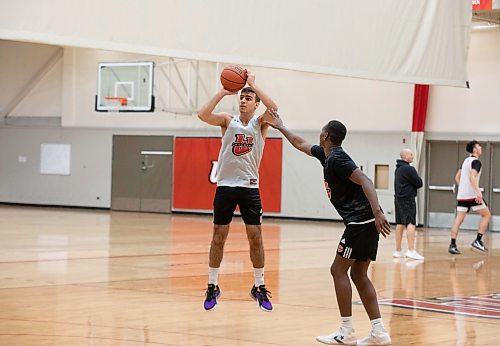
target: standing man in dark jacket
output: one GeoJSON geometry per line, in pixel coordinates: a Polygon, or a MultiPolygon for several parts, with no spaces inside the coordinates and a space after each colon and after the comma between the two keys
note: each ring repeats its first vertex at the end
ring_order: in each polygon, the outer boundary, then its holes
{"type": "Polygon", "coordinates": [[[415,248],[416,207],[415,198],[417,194],[417,189],[422,187],[422,180],[418,175],[416,169],[409,164],[413,162],[413,154],[411,150],[407,149],[403,149],[400,154],[401,159],[397,161],[395,173],[395,184],[394,188],[395,194],[396,232],[396,250],[392,257],[399,258],[406,257],[422,261],[425,258],[417,252],[415,248]],[[406,226],[407,231],[408,251],[403,254],[402,247],[402,241],[403,231],[406,226]]]}

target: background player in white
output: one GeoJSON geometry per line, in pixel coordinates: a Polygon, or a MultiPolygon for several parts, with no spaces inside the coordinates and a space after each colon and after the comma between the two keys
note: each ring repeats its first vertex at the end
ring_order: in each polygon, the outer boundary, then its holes
{"type": "Polygon", "coordinates": [[[264,264],[265,260],[261,226],[262,210],[261,200],[259,192],[259,178],[258,171],[263,152],[265,139],[268,127],[264,119],[271,119],[270,113],[266,110],[261,116],[254,115],[259,105],[261,100],[266,108],[277,108],[277,104],[255,84],[255,75],[248,73],[247,83],[249,87],[243,88],[240,93],[239,115],[233,115],[226,113],[213,113],[216,106],[226,95],[232,95],[237,93],[222,89],[200,109],[198,116],[201,120],[211,125],[220,126],[222,133],[222,145],[219,155],[217,173],[217,188],[214,200],[214,228],[209,257],[209,276],[204,307],[207,311],[214,309],[221,291],[218,285],[218,274],[223,255],[224,246],[229,232],[229,225],[238,204],[245,225],[250,248],[250,255],[254,270],[254,285],[250,292],[251,297],[257,301],[261,309],[265,311],[272,311],[272,305],[269,299],[270,295],[264,283],[264,264]]]}
{"type": "Polygon", "coordinates": [[[482,148],[478,142],[474,140],[466,144],[466,150],[470,155],[464,161],[461,167],[456,173],[455,180],[458,186],[457,201],[457,211],[455,220],[451,230],[451,241],[448,251],[452,254],[459,254],[461,253],[457,247],[456,242],[459,229],[464,220],[466,213],[471,210],[478,212],[481,217],[476,238],[471,245],[471,249],[484,253],[488,251],[484,245],[482,239],[486,231],[491,215],[489,210],[484,201],[479,185],[482,163],[478,160],[482,153],[482,148]]]}

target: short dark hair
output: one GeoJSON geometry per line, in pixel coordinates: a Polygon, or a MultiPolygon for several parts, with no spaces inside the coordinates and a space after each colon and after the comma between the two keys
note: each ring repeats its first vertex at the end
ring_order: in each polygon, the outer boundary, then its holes
{"type": "Polygon", "coordinates": [[[260,102],[260,98],[259,97],[254,90],[250,87],[246,87],[241,90],[240,95],[244,93],[251,93],[255,94],[255,98],[256,102],[260,102]]]}
{"type": "Polygon", "coordinates": [[[479,142],[475,140],[471,140],[473,141],[468,142],[466,146],[466,151],[469,153],[473,153],[474,148],[476,144],[479,144],[479,142]]]}
{"type": "Polygon", "coordinates": [[[331,120],[326,126],[326,130],[328,133],[332,143],[340,145],[345,138],[347,133],[347,130],[345,126],[339,121],[335,120],[331,120]]]}

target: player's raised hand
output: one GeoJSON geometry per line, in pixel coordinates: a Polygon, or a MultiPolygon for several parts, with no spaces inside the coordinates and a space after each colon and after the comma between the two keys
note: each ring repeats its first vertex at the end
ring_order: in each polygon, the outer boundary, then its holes
{"type": "Polygon", "coordinates": [[[223,88],[220,88],[222,89],[218,92],[222,93],[222,95],[226,96],[230,95],[234,95],[238,93],[237,89],[236,91],[230,91],[223,88]]]}
{"type": "Polygon", "coordinates": [[[250,71],[247,68],[247,83],[251,88],[255,83],[255,74],[254,74],[250,71]]]}
{"type": "Polygon", "coordinates": [[[270,117],[266,117],[265,123],[274,128],[278,129],[281,127],[283,127],[283,122],[276,110],[272,109],[267,109],[266,111],[269,115],[270,113],[270,117]]]}

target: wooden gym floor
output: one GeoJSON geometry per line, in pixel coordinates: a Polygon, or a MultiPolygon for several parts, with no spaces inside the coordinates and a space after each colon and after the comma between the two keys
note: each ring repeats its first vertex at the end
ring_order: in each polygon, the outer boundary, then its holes
{"type": "MultiPolygon", "coordinates": [[[[330,333],[339,326],[339,315],[329,270],[343,228],[341,223],[264,219],[264,239],[266,251],[266,284],[272,293],[275,312],[262,312],[248,294],[253,282],[253,274],[244,227],[239,218],[235,218],[227,243],[219,282],[223,294],[215,311],[205,312],[202,307],[207,279],[208,253],[212,230],[211,216],[174,215],[116,212],[102,210],[39,208],[0,205],[0,345],[238,345],[242,346],[299,345],[319,345],[314,336],[330,333]]],[[[487,256],[470,251],[468,246],[475,236],[474,232],[460,232],[458,243],[463,255],[453,256],[447,253],[449,230],[419,229],[417,249],[425,256],[425,261],[393,260],[394,236],[380,240],[378,260],[372,265],[370,274],[382,303],[381,313],[395,345],[498,345],[500,322],[500,234],[487,234],[486,241],[491,253],[487,256]]],[[[362,338],[370,332],[370,323],[354,289],[353,315],[357,338],[362,338]]]]}

